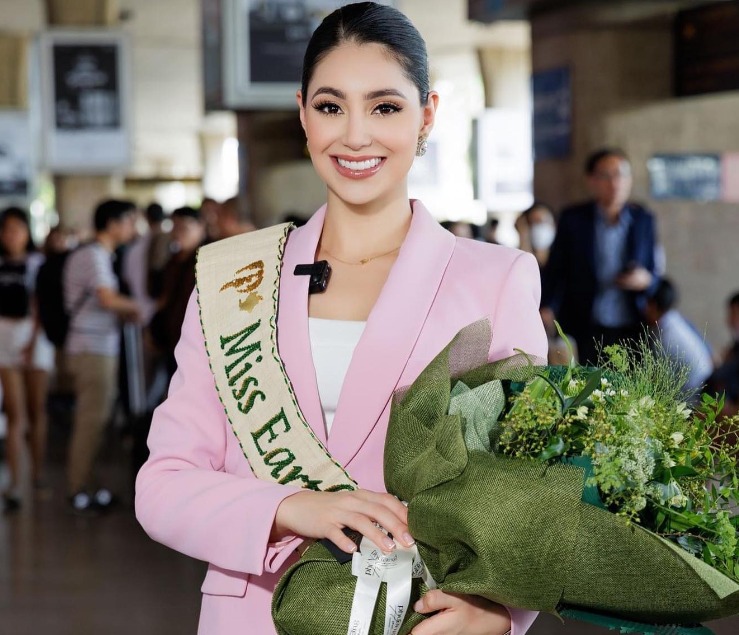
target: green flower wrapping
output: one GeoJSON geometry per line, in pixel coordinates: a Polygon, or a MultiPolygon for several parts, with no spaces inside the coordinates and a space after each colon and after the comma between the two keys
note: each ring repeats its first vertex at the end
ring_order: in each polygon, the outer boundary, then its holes
{"type": "MultiPolygon", "coordinates": [[[[481,426],[480,419],[499,417],[500,401],[511,383],[529,380],[537,370],[521,356],[479,366],[479,351],[487,351],[483,334],[488,327],[486,321],[465,328],[431,363],[408,389],[395,396],[386,441],[384,464],[386,489],[409,504],[409,527],[424,560],[441,590],[482,596],[504,605],[588,619],[629,632],[656,633],[710,633],[693,625],[739,613],[739,584],[670,542],[602,508],[590,488],[585,488],[585,468],[570,464],[547,465],[533,460],[499,457],[489,453],[489,441],[496,436],[495,425],[481,426]],[[461,397],[457,378],[470,393],[461,397]],[[687,626],[661,629],[646,624],[687,626]]],[[[340,565],[322,545],[314,545],[283,577],[274,595],[273,617],[281,635],[346,634],[355,581],[350,564],[340,565]]],[[[384,599],[377,601],[372,634],[382,635],[384,599]]],[[[400,633],[408,633],[423,617],[409,611],[400,633]]],[[[424,589],[415,581],[413,601],[424,589]]]]}

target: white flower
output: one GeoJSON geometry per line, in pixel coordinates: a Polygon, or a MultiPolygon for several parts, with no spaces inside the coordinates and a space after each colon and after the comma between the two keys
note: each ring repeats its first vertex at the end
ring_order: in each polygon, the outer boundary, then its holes
{"type": "Polygon", "coordinates": [[[651,409],[655,404],[655,402],[651,397],[645,396],[639,400],[639,406],[645,409],[651,409]]]}
{"type": "Polygon", "coordinates": [[[679,446],[682,441],[684,440],[684,436],[682,432],[676,431],[671,434],[670,437],[675,447],[679,446]]]}
{"type": "Polygon", "coordinates": [[[616,395],[616,391],[612,389],[608,389],[605,394],[610,397],[614,397],[616,395]]]}
{"type": "Polygon", "coordinates": [[[587,406],[582,405],[577,408],[573,417],[575,420],[582,421],[586,420],[587,414],[588,414],[588,410],[587,406]]]}
{"type": "Polygon", "coordinates": [[[603,391],[597,389],[592,392],[592,397],[597,400],[598,400],[602,399],[603,395],[603,391]]]}
{"type": "Polygon", "coordinates": [[[677,507],[681,508],[686,506],[688,501],[687,497],[683,494],[678,494],[674,496],[669,500],[669,505],[673,507],[677,507]]]}
{"type": "Polygon", "coordinates": [[[609,386],[609,382],[606,377],[602,377],[601,380],[601,385],[602,387],[606,387],[609,386]]]}
{"type": "Polygon", "coordinates": [[[628,391],[624,389],[621,389],[620,394],[623,397],[628,397],[629,395],[628,391]]]}
{"type": "Polygon", "coordinates": [[[669,454],[670,453],[665,453],[663,459],[663,463],[666,468],[670,468],[675,466],[677,464],[676,463],[673,459],[669,454]]]}
{"type": "Polygon", "coordinates": [[[686,402],[682,402],[677,405],[677,411],[678,415],[681,415],[684,419],[688,419],[691,414],[691,410],[686,402]]]}

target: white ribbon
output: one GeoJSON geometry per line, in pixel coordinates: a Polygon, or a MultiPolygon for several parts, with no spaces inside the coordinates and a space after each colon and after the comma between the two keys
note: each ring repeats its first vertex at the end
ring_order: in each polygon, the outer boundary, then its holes
{"type": "Polygon", "coordinates": [[[357,578],[347,635],[369,635],[373,613],[382,582],[387,583],[384,635],[398,635],[410,602],[413,578],[421,578],[428,588],[432,589],[436,588],[436,584],[421,557],[416,546],[409,548],[398,546],[390,554],[386,554],[367,538],[363,536],[359,551],[353,554],[352,563],[352,572],[357,578]]]}

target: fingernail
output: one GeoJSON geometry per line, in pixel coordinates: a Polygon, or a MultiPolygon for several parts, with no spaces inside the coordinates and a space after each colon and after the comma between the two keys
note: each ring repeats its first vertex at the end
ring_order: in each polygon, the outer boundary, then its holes
{"type": "Polygon", "coordinates": [[[413,606],[413,610],[417,612],[421,611],[423,607],[423,601],[419,599],[413,606]]]}
{"type": "Polygon", "coordinates": [[[405,532],[402,537],[403,541],[405,542],[406,546],[410,547],[414,545],[415,541],[411,535],[407,532],[405,532]]]}
{"type": "Polygon", "coordinates": [[[390,537],[386,537],[383,539],[383,543],[388,550],[393,550],[396,548],[396,544],[393,539],[389,538],[390,537]]]}
{"type": "Polygon", "coordinates": [[[356,544],[352,542],[353,543],[349,543],[348,548],[345,550],[349,553],[353,553],[357,550],[357,546],[356,544]]]}

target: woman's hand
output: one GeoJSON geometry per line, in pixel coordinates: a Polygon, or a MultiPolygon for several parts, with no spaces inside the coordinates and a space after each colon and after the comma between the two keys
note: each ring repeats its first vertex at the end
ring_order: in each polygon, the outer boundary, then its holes
{"type": "Polygon", "coordinates": [[[397,544],[375,525],[378,524],[395,537],[402,546],[410,547],[414,542],[408,531],[406,507],[392,495],[364,490],[333,492],[320,492],[305,490],[286,497],[278,507],[270,539],[276,541],[290,534],[317,539],[328,538],[339,548],[348,553],[353,553],[357,548],[354,542],[343,533],[343,528],[350,528],[362,534],[386,552],[392,551],[397,544]]]}
{"type": "Polygon", "coordinates": [[[426,593],[413,607],[416,612],[426,614],[438,612],[414,628],[411,635],[504,635],[511,627],[510,615],[505,607],[478,596],[453,594],[437,590],[433,590],[426,593]]]}

